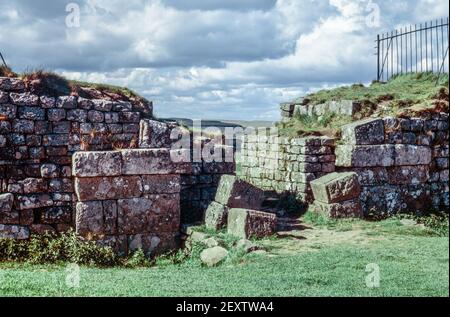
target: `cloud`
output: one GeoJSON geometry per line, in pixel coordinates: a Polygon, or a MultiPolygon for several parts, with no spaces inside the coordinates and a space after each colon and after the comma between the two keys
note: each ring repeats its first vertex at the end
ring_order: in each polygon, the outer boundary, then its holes
{"type": "Polygon", "coordinates": [[[81,6],[80,28],[67,28],[65,6],[69,1],[46,1],[45,5],[37,1],[18,0],[13,2],[0,1],[0,49],[10,63],[18,70],[41,67],[57,70],[70,78],[128,86],[155,102],[155,111],[157,116],[190,117],[216,119],[278,119],[278,103],[321,88],[357,82],[369,83],[376,75],[373,41],[377,33],[385,32],[405,24],[415,23],[439,17],[444,12],[448,12],[448,2],[443,0],[393,1],[361,0],[232,0],[222,1],[189,0],[83,0],[73,1],[81,6]],[[371,12],[369,3],[378,5],[381,11],[379,28],[367,25],[367,17],[371,12]]]}
{"type": "Polygon", "coordinates": [[[276,0],[225,0],[227,1],[219,0],[188,0],[190,1],[182,0],[163,0],[162,3],[169,6],[182,10],[232,10],[236,11],[259,10],[268,10],[272,8],[276,4],[276,0]]]}

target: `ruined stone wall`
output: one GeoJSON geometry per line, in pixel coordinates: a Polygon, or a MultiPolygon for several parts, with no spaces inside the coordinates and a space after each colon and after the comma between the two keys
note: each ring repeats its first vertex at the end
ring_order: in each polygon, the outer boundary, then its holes
{"type": "Polygon", "coordinates": [[[290,140],[282,137],[259,137],[245,136],[243,142],[239,162],[240,167],[237,170],[238,176],[252,184],[266,191],[274,191],[278,193],[294,193],[298,199],[309,204],[313,200],[310,182],[335,170],[334,139],[326,137],[311,137],[294,139],[290,140]]]}
{"type": "Polygon", "coordinates": [[[117,253],[125,255],[138,249],[152,254],[166,251],[177,248],[180,231],[180,173],[189,174],[192,168],[191,164],[179,163],[172,162],[169,149],[137,149],[130,150],[99,152],[78,152],[74,154],[73,163],[73,168],[75,179],[75,189],[77,197],[76,212],[76,231],[78,235],[88,239],[97,241],[103,245],[111,246],[117,253]]]}
{"type": "Polygon", "coordinates": [[[336,167],[338,171],[353,171],[357,173],[362,189],[360,197],[364,214],[392,214],[402,212],[426,211],[433,209],[443,211],[449,208],[449,175],[448,171],[449,151],[448,137],[449,138],[448,114],[442,113],[423,118],[398,118],[370,119],[356,122],[343,127],[342,132],[342,143],[336,147],[336,167]]]}
{"type": "Polygon", "coordinates": [[[191,131],[172,123],[167,123],[144,119],[140,125],[140,135],[139,148],[173,148],[175,142],[184,137],[189,141],[183,143],[184,148],[190,148],[189,157],[192,168],[188,173],[182,173],[181,178],[181,219],[182,223],[194,223],[203,221],[206,209],[214,199],[221,176],[225,174],[235,174],[234,152],[235,148],[218,144],[212,147],[208,144],[214,140],[200,135],[194,135],[191,131]],[[205,159],[202,155],[202,150],[208,146],[212,148],[215,153],[214,160],[205,159]]]}
{"type": "Polygon", "coordinates": [[[432,210],[449,210],[449,134],[448,113],[433,114],[426,118],[391,118],[362,120],[342,127],[342,138],[336,141],[336,148],[332,139],[312,137],[288,140],[283,138],[249,138],[244,140],[238,173],[243,179],[266,191],[287,192],[293,193],[302,201],[309,204],[314,200],[309,182],[333,172],[356,172],[361,188],[358,204],[361,204],[364,215],[375,214],[393,214],[401,212],[426,212],[432,210]]]}
{"type": "Polygon", "coordinates": [[[74,96],[55,96],[39,95],[32,93],[21,79],[0,78],[0,223],[3,236],[19,237],[28,237],[30,232],[41,232],[45,230],[64,231],[73,225],[73,204],[75,200],[71,167],[72,155],[75,151],[86,150],[109,150],[115,148],[132,148],[137,146],[139,134],[139,124],[141,113],[133,110],[131,102],[105,100],[101,99],[92,100],[74,96]]]}
{"type": "MultiPolygon", "coordinates": [[[[88,99],[75,96],[58,96],[38,95],[20,79],[0,78],[0,237],[28,238],[30,234],[51,231],[63,232],[74,226],[75,206],[74,179],[72,175],[72,155],[78,151],[100,151],[133,148],[171,148],[173,141],[170,134],[177,124],[169,124],[145,118],[152,114],[151,103],[146,106],[150,109],[142,109],[143,104],[135,105],[125,101],[112,101],[108,99],[88,99]]],[[[215,162],[207,163],[200,158],[198,162],[190,163],[190,169],[184,171],[180,177],[181,186],[180,190],[183,222],[203,221],[204,212],[214,197],[220,175],[234,172],[234,163],[215,162]]],[[[191,151],[190,158],[195,155],[191,151]]]]}

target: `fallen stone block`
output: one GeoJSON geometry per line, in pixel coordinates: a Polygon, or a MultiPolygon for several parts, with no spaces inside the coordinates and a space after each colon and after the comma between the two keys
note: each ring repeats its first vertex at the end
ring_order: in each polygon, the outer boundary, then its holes
{"type": "Polygon", "coordinates": [[[200,260],[201,258],[202,263],[209,267],[212,267],[217,265],[224,261],[228,255],[228,251],[222,247],[218,246],[215,247],[203,250],[200,255],[200,260]]]}
{"type": "Polygon", "coordinates": [[[109,151],[105,152],[76,152],[73,156],[73,168],[72,166],[73,175],[79,177],[113,176],[121,175],[122,169],[122,156],[120,151],[109,151]]]}
{"type": "Polygon", "coordinates": [[[346,144],[365,145],[371,145],[380,144],[384,143],[384,124],[382,119],[367,119],[347,124],[342,127],[342,139],[346,144]]]}
{"type": "Polygon", "coordinates": [[[215,201],[221,204],[230,208],[238,208],[259,209],[262,205],[265,198],[264,193],[261,189],[257,188],[250,184],[244,181],[239,179],[235,176],[231,175],[223,175],[220,180],[218,188],[216,194],[215,201]]]}
{"type": "Polygon", "coordinates": [[[13,206],[14,198],[13,194],[9,193],[4,193],[6,194],[0,194],[0,212],[9,212],[11,211],[13,206]]]}
{"type": "Polygon", "coordinates": [[[314,196],[315,199],[323,203],[336,203],[348,200],[359,197],[361,190],[357,174],[353,172],[348,172],[346,173],[332,173],[311,182],[311,185],[314,196]]]}
{"type": "Polygon", "coordinates": [[[277,221],[277,218],[275,214],[252,210],[235,208],[229,210],[227,225],[229,234],[242,238],[248,239],[249,238],[260,238],[272,235],[275,233],[277,221]]]}
{"type": "Polygon", "coordinates": [[[228,208],[225,206],[219,203],[213,201],[208,207],[205,214],[205,223],[206,227],[216,230],[220,230],[226,226],[228,213],[228,208]]]}
{"type": "Polygon", "coordinates": [[[120,176],[116,177],[105,177],[83,178],[75,178],[75,191],[79,201],[106,200],[138,197],[142,196],[142,182],[140,176],[120,176]]]}
{"type": "Polygon", "coordinates": [[[313,208],[316,212],[324,214],[331,218],[358,218],[363,217],[363,213],[361,204],[359,198],[354,199],[336,203],[332,203],[330,204],[317,201],[314,202],[313,208]]]}
{"type": "Polygon", "coordinates": [[[336,166],[343,167],[385,167],[394,166],[395,162],[394,158],[395,150],[395,145],[340,145],[336,147],[336,166]]]}
{"type": "Polygon", "coordinates": [[[29,238],[30,234],[29,230],[27,227],[14,225],[6,225],[0,224],[0,238],[5,239],[11,239],[24,240],[29,238]]]}

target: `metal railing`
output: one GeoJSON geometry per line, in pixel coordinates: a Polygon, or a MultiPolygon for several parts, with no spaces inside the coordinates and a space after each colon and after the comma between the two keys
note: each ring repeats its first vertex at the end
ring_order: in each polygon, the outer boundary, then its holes
{"type": "Polygon", "coordinates": [[[376,45],[377,65],[377,81],[386,81],[395,75],[411,73],[426,72],[435,72],[439,74],[449,71],[448,56],[449,58],[449,18],[423,23],[393,31],[377,35],[376,45]]]}
{"type": "Polygon", "coordinates": [[[0,53],[0,58],[3,64],[3,66],[7,68],[7,65],[5,60],[1,52],[0,53]]]}

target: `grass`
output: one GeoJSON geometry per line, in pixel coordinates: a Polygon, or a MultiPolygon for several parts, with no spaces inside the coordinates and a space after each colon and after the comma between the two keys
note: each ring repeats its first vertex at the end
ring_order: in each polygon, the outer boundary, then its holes
{"type": "MultiPolygon", "coordinates": [[[[206,268],[195,262],[187,261],[180,264],[164,265],[137,269],[81,267],[80,288],[67,288],[66,283],[66,265],[37,265],[10,263],[0,264],[0,296],[271,296],[449,296],[449,236],[442,236],[427,230],[422,226],[403,226],[399,219],[390,219],[378,222],[369,222],[360,220],[330,221],[316,218],[308,213],[304,217],[305,225],[315,228],[299,232],[308,237],[307,232],[321,232],[322,239],[269,238],[260,242],[273,246],[267,255],[247,255],[238,262],[227,262],[216,268],[206,268]],[[380,267],[381,284],[379,288],[367,288],[365,281],[367,275],[366,266],[372,262],[380,267]],[[353,233],[359,238],[336,243],[337,237],[353,233]],[[289,253],[276,252],[289,245],[297,246],[289,253]],[[315,246],[307,250],[301,248],[308,243],[315,246]],[[323,232],[329,232],[330,237],[323,236],[323,232]]],[[[224,236],[226,243],[233,242],[224,236]]]]}
{"type": "Polygon", "coordinates": [[[12,71],[10,67],[4,65],[0,65],[0,77],[17,77],[17,74],[12,71]]]}
{"type": "Polygon", "coordinates": [[[378,103],[384,101],[395,101],[415,104],[425,102],[435,97],[443,87],[447,87],[449,83],[449,79],[448,74],[441,74],[439,81],[437,75],[433,73],[420,73],[416,74],[401,75],[394,77],[386,83],[376,82],[367,87],[361,84],[357,84],[350,86],[341,87],[330,90],[322,90],[315,93],[311,94],[306,97],[311,104],[318,104],[323,103],[329,100],[351,100],[363,102],[365,101],[374,103],[378,103]]]}
{"type": "Polygon", "coordinates": [[[314,114],[310,116],[309,115],[295,114],[294,119],[284,122],[277,123],[280,135],[292,138],[309,136],[314,135],[319,136],[326,135],[332,137],[338,137],[340,134],[340,127],[353,121],[352,117],[350,116],[341,115],[329,112],[323,116],[318,116],[314,114]]]}

